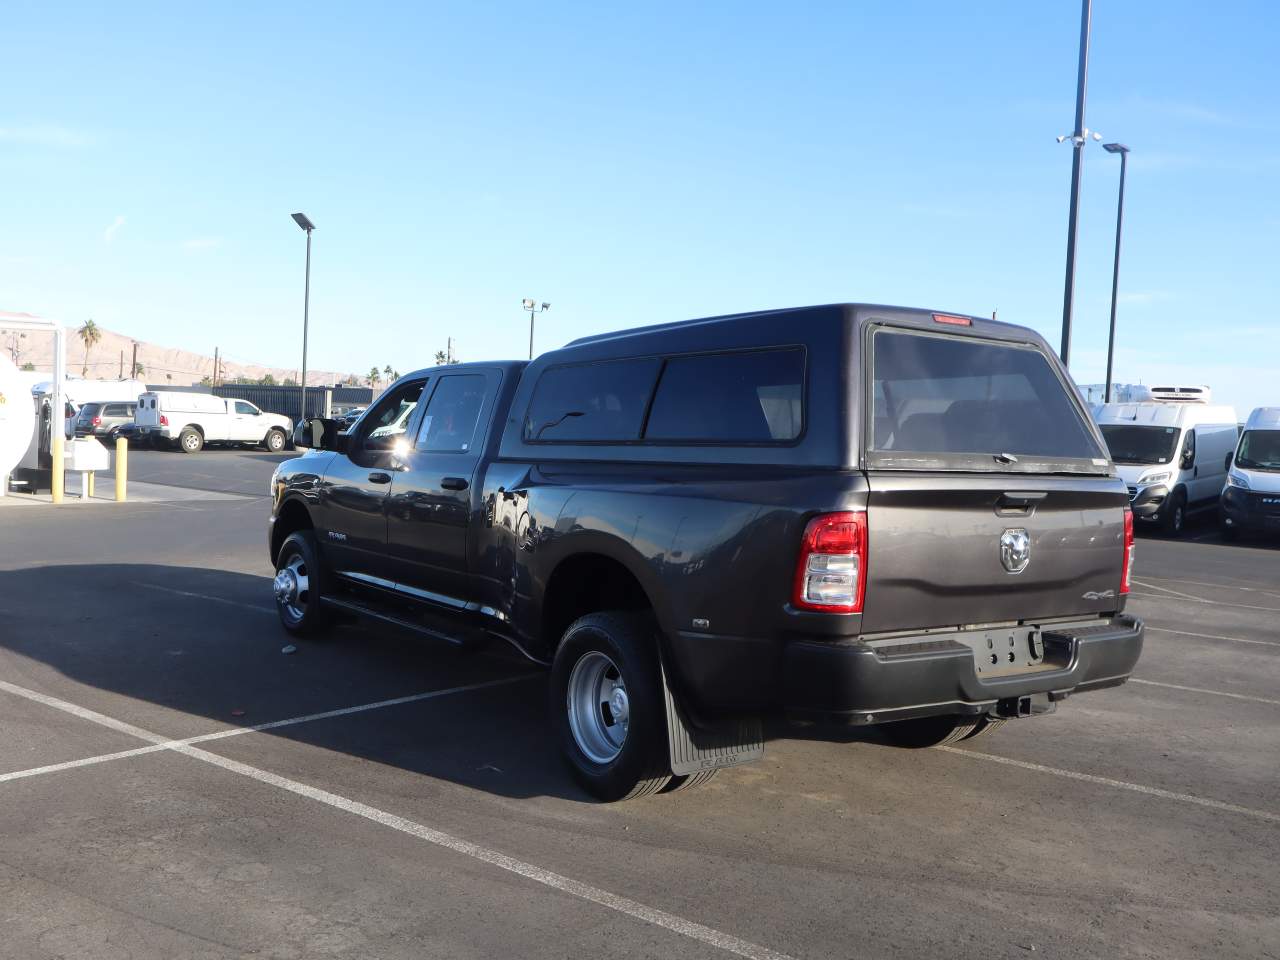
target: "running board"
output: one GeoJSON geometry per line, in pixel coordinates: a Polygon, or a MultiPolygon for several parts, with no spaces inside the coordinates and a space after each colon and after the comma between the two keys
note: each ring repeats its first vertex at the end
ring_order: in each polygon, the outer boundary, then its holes
{"type": "Polygon", "coordinates": [[[696,729],[687,724],[671,692],[664,670],[662,678],[666,712],[670,766],[673,775],[683,776],[718,768],[745,764],[761,759],[764,752],[762,725],[759,717],[731,720],[710,729],[696,729]]]}
{"type": "Polygon", "coordinates": [[[467,640],[394,615],[365,604],[343,598],[322,595],[321,600],[323,605],[401,628],[407,631],[436,640],[442,641],[454,646],[465,646],[467,640]]]}

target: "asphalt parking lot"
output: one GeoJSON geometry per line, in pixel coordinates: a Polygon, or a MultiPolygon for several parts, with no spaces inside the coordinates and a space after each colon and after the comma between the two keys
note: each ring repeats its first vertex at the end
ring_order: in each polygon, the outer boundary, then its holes
{"type": "Polygon", "coordinates": [[[265,540],[266,482],[278,456],[230,451],[136,453],[130,476],[154,484],[238,494],[241,498],[0,510],[0,956],[7,957],[907,957],[1280,957],[1280,546],[1222,544],[1204,523],[1184,542],[1140,538],[1132,609],[1148,619],[1147,648],[1130,685],[1069,700],[1055,716],[1015,722],[971,746],[903,752],[868,734],[775,728],[762,763],[725,771],[702,789],[609,806],[592,803],[563,772],[546,724],[543,675],[500,647],[471,656],[366,627],[345,627],[288,655],[270,600],[265,540]]]}

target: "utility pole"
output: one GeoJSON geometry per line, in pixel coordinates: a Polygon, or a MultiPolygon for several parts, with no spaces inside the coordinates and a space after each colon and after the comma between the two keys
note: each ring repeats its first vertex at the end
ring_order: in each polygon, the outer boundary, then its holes
{"type": "Polygon", "coordinates": [[[1077,91],[1074,131],[1070,138],[1073,145],[1073,158],[1070,197],[1066,272],[1065,277],[1062,333],[1060,357],[1064,366],[1069,365],[1079,211],[1080,189],[1084,149],[1089,136],[1085,126],[1085,112],[1088,58],[1091,23],[1091,0],[1082,0],[1077,91]]]}
{"type": "Polygon", "coordinates": [[[1115,340],[1118,285],[1118,274],[1120,262],[1125,187],[1128,147],[1119,143],[1104,144],[1104,149],[1111,153],[1119,153],[1121,157],[1121,166],[1117,204],[1116,231],[1114,253],[1112,293],[1104,402],[1111,403],[1113,362],[1115,340]]]}
{"type": "Polygon", "coordinates": [[[131,378],[137,377],[138,373],[137,355],[138,347],[137,341],[133,342],[131,378]]]}
{"type": "Polygon", "coordinates": [[[212,381],[212,386],[215,387],[218,385],[219,366],[219,348],[215,346],[215,354],[212,381]]]}
{"type": "Polygon", "coordinates": [[[119,372],[118,379],[123,380],[123,360],[124,352],[125,351],[121,350],[119,360],[119,372]]]}
{"type": "Polygon", "coordinates": [[[452,339],[450,336],[447,340],[446,364],[453,364],[453,358],[452,339]]]}

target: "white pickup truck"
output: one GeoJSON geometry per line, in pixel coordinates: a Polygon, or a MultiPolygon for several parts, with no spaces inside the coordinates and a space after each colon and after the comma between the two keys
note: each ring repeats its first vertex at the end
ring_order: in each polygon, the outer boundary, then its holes
{"type": "Polygon", "coordinates": [[[243,400],[222,398],[202,393],[175,391],[144,392],[139,396],[135,422],[140,432],[157,443],[175,446],[187,453],[197,453],[207,444],[259,444],[274,453],[283,450],[294,426],[288,417],[261,411],[251,403],[243,400]]]}

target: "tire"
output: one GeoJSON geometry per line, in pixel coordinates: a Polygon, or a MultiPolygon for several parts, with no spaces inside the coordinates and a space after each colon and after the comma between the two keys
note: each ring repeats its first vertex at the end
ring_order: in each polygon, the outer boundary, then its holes
{"type": "Polygon", "coordinates": [[[1171,538],[1179,538],[1185,529],[1186,513],[1186,494],[1179,491],[1173,494],[1162,518],[1162,529],[1165,535],[1171,538]]]}
{"type": "Polygon", "coordinates": [[[268,432],[264,441],[263,445],[269,452],[276,453],[281,452],[285,447],[287,438],[282,430],[277,429],[273,429],[268,432]]]}
{"type": "Polygon", "coordinates": [[[985,736],[1003,726],[1008,722],[1008,718],[995,718],[988,716],[983,716],[979,724],[971,731],[962,738],[966,740],[970,740],[985,736]]]}
{"type": "Polygon", "coordinates": [[[325,573],[311,530],[303,530],[292,533],[282,544],[276,560],[276,576],[273,582],[274,597],[279,618],[286,631],[296,636],[313,636],[328,625],[328,616],[320,605],[325,573]]]}
{"type": "Polygon", "coordinates": [[[942,715],[900,721],[884,724],[881,730],[886,740],[896,746],[913,749],[932,748],[957,742],[973,734],[984,720],[981,716],[942,715]]]}
{"type": "Polygon", "coordinates": [[[204,439],[200,432],[190,427],[185,427],[181,432],[178,441],[178,447],[185,453],[192,454],[200,452],[204,445],[204,439]]]}
{"type": "Polygon", "coordinates": [[[652,618],[626,612],[603,612],[586,615],[569,626],[556,652],[551,671],[549,701],[552,722],[563,755],[576,781],[591,795],[606,802],[633,799],[658,792],[671,781],[665,723],[665,710],[652,618]]]}
{"type": "Polygon", "coordinates": [[[672,793],[694,788],[702,785],[713,779],[719,771],[718,769],[711,769],[688,775],[678,776],[673,775],[668,783],[661,789],[661,793],[672,793]]]}

